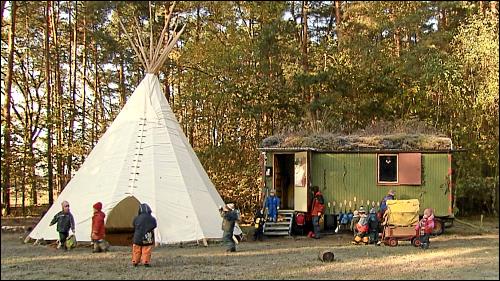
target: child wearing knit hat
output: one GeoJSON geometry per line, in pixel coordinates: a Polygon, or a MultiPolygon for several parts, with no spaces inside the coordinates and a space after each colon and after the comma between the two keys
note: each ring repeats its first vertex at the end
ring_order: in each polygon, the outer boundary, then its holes
{"type": "Polygon", "coordinates": [[[105,227],[104,223],[105,215],[102,211],[102,202],[98,202],[93,205],[92,229],[91,234],[91,238],[93,245],[93,253],[98,252],[107,251],[109,247],[109,243],[104,240],[105,236],[105,227]]]}

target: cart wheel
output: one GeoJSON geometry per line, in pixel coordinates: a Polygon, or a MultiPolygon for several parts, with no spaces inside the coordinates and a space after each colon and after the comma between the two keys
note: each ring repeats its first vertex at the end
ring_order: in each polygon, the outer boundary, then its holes
{"type": "Polygon", "coordinates": [[[414,245],[416,247],[420,247],[421,243],[421,241],[418,237],[414,237],[414,239],[413,237],[411,241],[412,245],[414,245]]]}
{"type": "Polygon", "coordinates": [[[398,245],[398,240],[394,238],[391,238],[388,240],[389,246],[394,247],[398,245]]]}
{"type": "Polygon", "coordinates": [[[435,219],[434,230],[433,228],[432,235],[437,236],[443,234],[445,230],[445,226],[444,221],[443,221],[439,219],[435,219]]]}

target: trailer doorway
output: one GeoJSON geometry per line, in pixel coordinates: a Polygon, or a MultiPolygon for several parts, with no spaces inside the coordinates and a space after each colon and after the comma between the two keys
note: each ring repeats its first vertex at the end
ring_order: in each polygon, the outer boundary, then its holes
{"type": "Polygon", "coordinates": [[[273,186],[276,192],[276,194],[280,199],[280,209],[285,210],[294,210],[294,168],[295,154],[274,154],[274,164],[273,162],[274,169],[273,186]]]}

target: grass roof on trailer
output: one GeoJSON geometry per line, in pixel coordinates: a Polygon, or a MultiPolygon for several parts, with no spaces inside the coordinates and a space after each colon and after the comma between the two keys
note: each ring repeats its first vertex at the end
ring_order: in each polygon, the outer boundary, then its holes
{"type": "Polygon", "coordinates": [[[443,134],[435,131],[437,130],[424,126],[420,123],[410,122],[399,123],[385,122],[381,122],[350,134],[320,131],[302,130],[298,132],[287,132],[271,136],[264,139],[261,144],[261,150],[275,150],[304,148],[322,151],[381,151],[386,150],[409,151],[449,151],[454,149],[451,139],[443,134]]]}

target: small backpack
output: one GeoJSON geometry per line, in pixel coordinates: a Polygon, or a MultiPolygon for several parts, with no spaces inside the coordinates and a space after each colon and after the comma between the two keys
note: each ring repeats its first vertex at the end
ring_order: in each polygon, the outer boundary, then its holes
{"type": "Polygon", "coordinates": [[[299,226],[301,226],[305,224],[305,215],[302,213],[298,213],[296,216],[296,224],[299,226]]]}
{"type": "Polygon", "coordinates": [[[72,235],[70,235],[67,239],[65,243],[66,244],[66,248],[68,249],[72,249],[76,247],[77,246],[77,242],[76,237],[73,233],[72,235]]]}

